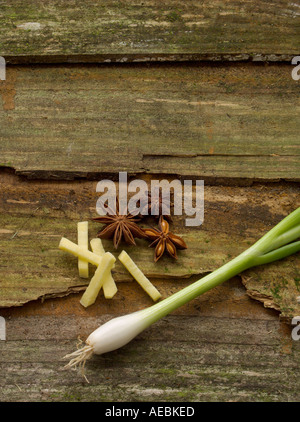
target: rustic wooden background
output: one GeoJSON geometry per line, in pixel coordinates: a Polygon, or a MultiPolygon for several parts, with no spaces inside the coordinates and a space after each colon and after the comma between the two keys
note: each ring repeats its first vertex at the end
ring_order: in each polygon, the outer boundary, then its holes
{"type": "MultiPolygon", "coordinates": [[[[188,250],[180,252],[177,262],[165,257],[154,265],[152,252],[141,239],[137,248],[125,248],[165,297],[215,269],[244,250],[300,204],[299,82],[292,79],[291,59],[299,53],[299,28],[300,4],[286,1],[157,1],[35,1],[5,0],[0,3],[0,53],[7,61],[6,81],[0,81],[0,313],[6,319],[7,341],[0,341],[0,401],[299,401],[299,343],[291,338],[292,318],[300,314],[300,254],[277,263],[250,270],[214,289],[155,324],[124,348],[106,355],[93,357],[86,365],[87,382],[77,371],[63,371],[63,356],[75,349],[79,338],[83,340],[101,323],[115,316],[141,309],[152,304],[151,300],[118,264],[113,272],[119,291],[111,301],[100,295],[94,305],[84,310],[78,302],[87,282],[78,277],[76,259],[57,250],[62,235],[76,242],[76,222],[95,217],[96,182],[107,177],[116,180],[120,171],[127,171],[131,178],[203,179],[205,183],[205,217],[203,226],[194,229],[185,227],[183,218],[175,217],[172,230],[186,239],[188,250]]],[[[94,237],[100,227],[96,222],[90,222],[90,237],[94,237]]],[[[111,242],[107,241],[104,247],[113,252],[111,242]]]]}

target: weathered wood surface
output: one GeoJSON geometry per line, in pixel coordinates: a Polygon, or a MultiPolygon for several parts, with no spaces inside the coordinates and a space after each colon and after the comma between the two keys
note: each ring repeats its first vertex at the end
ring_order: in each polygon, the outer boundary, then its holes
{"type": "MultiPolygon", "coordinates": [[[[62,296],[84,289],[89,280],[79,279],[76,258],[58,249],[58,245],[62,235],[76,242],[77,234],[76,223],[97,216],[95,207],[98,196],[95,181],[68,182],[30,181],[2,171],[0,182],[1,195],[0,200],[0,250],[1,254],[0,275],[0,307],[21,305],[32,300],[46,298],[50,296],[62,296]]],[[[178,261],[165,257],[155,264],[153,260],[153,251],[145,240],[137,240],[138,247],[129,247],[122,245],[130,254],[144,272],[162,292],[164,298],[202,276],[214,270],[246,249],[290,212],[300,206],[299,186],[287,185],[278,185],[266,187],[259,185],[245,188],[232,187],[205,186],[205,218],[202,226],[194,228],[185,227],[184,220],[185,216],[175,217],[171,231],[183,237],[188,245],[188,249],[180,252],[178,261]]],[[[293,316],[300,314],[300,308],[296,298],[300,294],[299,279],[300,256],[298,254],[279,262],[244,272],[243,278],[250,295],[279,310],[284,318],[289,319],[293,316]]],[[[131,281],[132,278],[118,261],[114,271],[114,277],[117,282],[131,281]]],[[[89,226],[89,238],[94,238],[102,226],[98,223],[92,221],[89,226]]],[[[132,291],[139,291],[144,297],[144,306],[151,304],[151,300],[136,283],[132,281],[132,291]]],[[[110,241],[104,241],[105,248],[118,256],[122,248],[115,252],[110,241]]],[[[142,223],[145,226],[156,223],[151,218],[142,223]]],[[[95,271],[91,265],[91,274],[95,271]]]]}
{"type": "Polygon", "coordinates": [[[29,62],[68,62],[91,61],[96,62],[131,61],[208,59],[213,60],[288,60],[298,54],[300,4],[288,0],[272,1],[255,0],[230,2],[218,1],[173,1],[147,0],[142,3],[130,0],[120,2],[115,0],[81,1],[74,1],[70,4],[60,0],[48,2],[41,0],[33,2],[27,0],[4,0],[0,6],[0,54],[12,63],[29,62]]]}
{"type": "Polygon", "coordinates": [[[97,327],[115,315],[135,310],[141,306],[141,296],[132,294],[131,283],[120,283],[119,299],[108,308],[102,296],[95,307],[85,310],[79,305],[77,294],[66,298],[48,300],[42,304],[35,302],[16,309],[2,309],[1,313],[7,320],[7,342],[0,341],[0,401],[56,401],[65,402],[82,401],[107,402],[136,401],[177,401],[181,402],[222,401],[282,401],[299,402],[299,370],[300,342],[291,340],[291,329],[279,320],[275,311],[265,309],[257,302],[248,297],[239,280],[233,280],[218,287],[165,318],[148,329],[125,347],[106,355],[93,357],[86,364],[85,371],[89,384],[80,373],[61,369],[66,362],[62,357],[76,349],[79,335],[83,341],[97,327]]]}
{"type": "Polygon", "coordinates": [[[100,66],[8,67],[6,81],[0,81],[0,165],[15,168],[18,173],[33,178],[73,179],[77,177],[97,178],[105,173],[116,176],[118,171],[127,171],[132,174],[146,173],[197,177],[209,181],[227,183],[231,181],[247,183],[253,180],[300,180],[300,152],[299,129],[299,84],[291,78],[291,66],[265,66],[247,64],[231,66],[168,65],[150,66],[100,66]]]}
{"type": "MultiPolygon", "coordinates": [[[[218,267],[243,251],[300,204],[299,185],[300,176],[299,107],[299,84],[291,78],[291,58],[298,54],[300,5],[286,0],[234,2],[128,1],[84,1],[61,2],[5,0],[0,3],[0,55],[7,59],[7,81],[0,81],[0,312],[7,322],[7,341],[0,341],[0,401],[299,401],[299,369],[300,343],[291,339],[291,317],[300,315],[300,258],[298,254],[276,263],[249,270],[187,304],[151,327],[122,349],[101,357],[94,356],[86,365],[87,384],[79,372],[63,371],[63,356],[77,348],[78,336],[83,340],[99,325],[112,317],[145,308],[153,302],[118,262],[114,272],[119,291],[111,301],[100,294],[95,304],[85,310],[78,300],[88,281],[78,278],[77,259],[57,249],[61,235],[76,241],[76,223],[95,216],[96,182],[107,176],[115,179],[121,170],[142,178],[196,178],[205,180],[205,221],[199,229],[186,228],[182,218],[175,218],[171,229],[186,239],[188,250],[179,252],[178,263],[166,257],[154,265],[153,252],[144,241],[138,241],[138,248],[126,248],[165,298],[218,267]],[[262,65],[237,61],[283,62],[287,64],[262,65]],[[217,64],[212,61],[235,62],[231,64],[217,64]]],[[[97,223],[90,223],[90,239],[101,228],[97,223]]],[[[115,254],[108,240],[104,247],[115,254]]]]}

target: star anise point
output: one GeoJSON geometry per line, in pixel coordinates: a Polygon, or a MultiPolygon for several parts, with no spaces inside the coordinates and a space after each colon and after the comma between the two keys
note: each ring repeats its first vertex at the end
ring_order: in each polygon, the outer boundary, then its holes
{"type": "Polygon", "coordinates": [[[98,232],[97,237],[104,239],[113,238],[113,242],[115,249],[118,249],[122,239],[129,245],[136,245],[134,238],[145,238],[146,236],[143,229],[136,224],[141,219],[136,215],[128,213],[126,209],[121,215],[119,209],[119,202],[117,201],[116,205],[116,209],[115,213],[110,207],[106,207],[108,214],[104,216],[93,218],[93,220],[102,223],[106,225],[103,229],[98,232]]]}
{"type": "Polygon", "coordinates": [[[186,249],[187,246],[183,239],[173,233],[169,232],[169,223],[161,215],[159,222],[159,229],[153,228],[143,229],[147,237],[151,242],[150,247],[155,247],[154,260],[156,262],[162,257],[165,251],[167,251],[169,255],[175,259],[178,259],[177,253],[177,249],[186,249]]]}

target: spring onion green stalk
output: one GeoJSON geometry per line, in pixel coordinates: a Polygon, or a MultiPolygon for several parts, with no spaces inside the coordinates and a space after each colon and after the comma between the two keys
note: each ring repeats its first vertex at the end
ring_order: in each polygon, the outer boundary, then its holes
{"type": "Polygon", "coordinates": [[[273,262],[300,251],[300,233],[300,207],[285,218],[252,246],[235,258],[218,269],[167,298],[143,310],[113,319],[96,329],[87,339],[84,347],[64,357],[71,359],[65,367],[74,367],[78,365],[84,365],[85,361],[93,354],[103,354],[117,349],[125,345],[149,326],[178,308],[202,294],[248,269],[252,267],[273,262]]]}

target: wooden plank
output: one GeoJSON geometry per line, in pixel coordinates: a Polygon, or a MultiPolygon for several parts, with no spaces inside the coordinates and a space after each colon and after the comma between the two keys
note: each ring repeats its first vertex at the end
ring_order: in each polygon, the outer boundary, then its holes
{"type": "Polygon", "coordinates": [[[247,184],[253,180],[300,180],[300,145],[298,130],[299,85],[292,79],[290,66],[266,66],[244,64],[233,66],[165,65],[149,66],[72,66],[14,67],[8,68],[6,81],[0,81],[0,116],[1,120],[0,139],[1,165],[14,168],[17,172],[31,178],[73,179],[78,177],[97,178],[102,174],[116,175],[117,171],[127,171],[132,174],[154,173],[202,178],[206,181],[242,181],[247,184]]]}
{"type": "Polygon", "coordinates": [[[33,3],[28,0],[6,0],[1,2],[0,54],[12,63],[31,62],[75,62],[90,61],[94,62],[172,60],[257,60],[261,61],[284,60],[290,61],[292,57],[298,54],[299,22],[299,4],[285,0],[271,2],[250,0],[246,2],[241,1],[227,2],[217,0],[200,2],[195,0],[187,2],[181,0],[171,1],[148,0],[141,3],[135,1],[97,0],[73,1],[69,8],[62,0],[47,2],[40,0],[33,3]]]}
{"type": "MultiPolygon", "coordinates": [[[[63,296],[83,290],[89,281],[78,278],[77,259],[59,250],[58,245],[62,235],[76,242],[76,223],[96,216],[95,206],[98,196],[95,181],[68,182],[30,181],[2,171],[0,182],[0,250],[1,254],[0,275],[0,306],[5,307],[21,305],[32,300],[63,296]]],[[[153,249],[149,249],[146,240],[137,240],[138,247],[129,247],[122,245],[165,297],[171,294],[217,268],[246,249],[292,210],[300,206],[299,186],[283,185],[264,187],[259,185],[248,188],[212,186],[205,186],[205,220],[202,226],[195,228],[185,227],[184,216],[177,216],[172,225],[173,232],[183,237],[188,246],[187,250],[179,251],[179,258],[176,262],[165,255],[156,265],[153,260],[153,249]]],[[[243,274],[249,294],[281,312],[282,318],[288,319],[300,313],[300,305],[295,298],[299,295],[299,253],[281,262],[247,271],[243,274]]],[[[141,299],[141,306],[147,306],[153,303],[127,272],[121,264],[117,261],[113,276],[117,283],[130,282],[133,296],[138,294],[141,299]]],[[[90,222],[89,237],[95,237],[102,226],[95,222],[90,222]]],[[[112,301],[104,301],[108,307],[122,303],[122,298],[118,296],[112,301]]],[[[112,246],[110,240],[104,242],[106,250],[118,255],[112,246]]],[[[151,219],[143,223],[144,227],[155,223],[151,219]]]]}
{"type": "MultiPolygon", "coordinates": [[[[226,317],[216,310],[212,316],[202,316],[201,311],[193,316],[174,315],[165,318],[149,328],[125,347],[109,354],[92,357],[85,367],[88,384],[79,372],[61,370],[64,364],[63,356],[76,348],[78,334],[93,329],[113,316],[107,315],[100,317],[86,316],[84,320],[73,315],[44,315],[41,305],[34,316],[28,309],[27,316],[22,316],[12,310],[7,321],[7,342],[0,341],[0,365],[3,375],[0,380],[2,401],[105,401],[109,402],[130,401],[167,401],[186,402],[209,401],[299,401],[299,342],[291,341],[290,330],[278,321],[275,314],[256,317],[249,300],[248,317],[242,320],[236,316],[226,317]]],[[[235,297],[231,290],[230,298],[235,297]]]]}
{"type": "Polygon", "coordinates": [[[93,357],[84,367],[89,384],[82,377],[80,372],[61,370],[66,361],[62,359],[64,355],[76,349],[79,337],[83,342],[91,331],[114,316],[134,311],[145,306],[145,295],[133,290],[131,282],[119,283],[118,300],[113,300],[109,305],[103,297],[99,297],[96,305],[87,309],[81,308],[77,294],[57,299],[49,299],[43,303],[36,301],[17,308],[2,308],[0,313],[7,321],[7,341],[0,341],[0,366],[2,373],[0,384],[2,401],[106,401],[110,402],[127,401],[177,401],[181,402],[224,401],[299,401],[299,342],[291,340],[291,328],[279,320],[276,311],[265,309],[247,295],[240,281],[236,279],[225,283],[191,302],[149,328],[124,348],[106,355],[93,357]]]}

